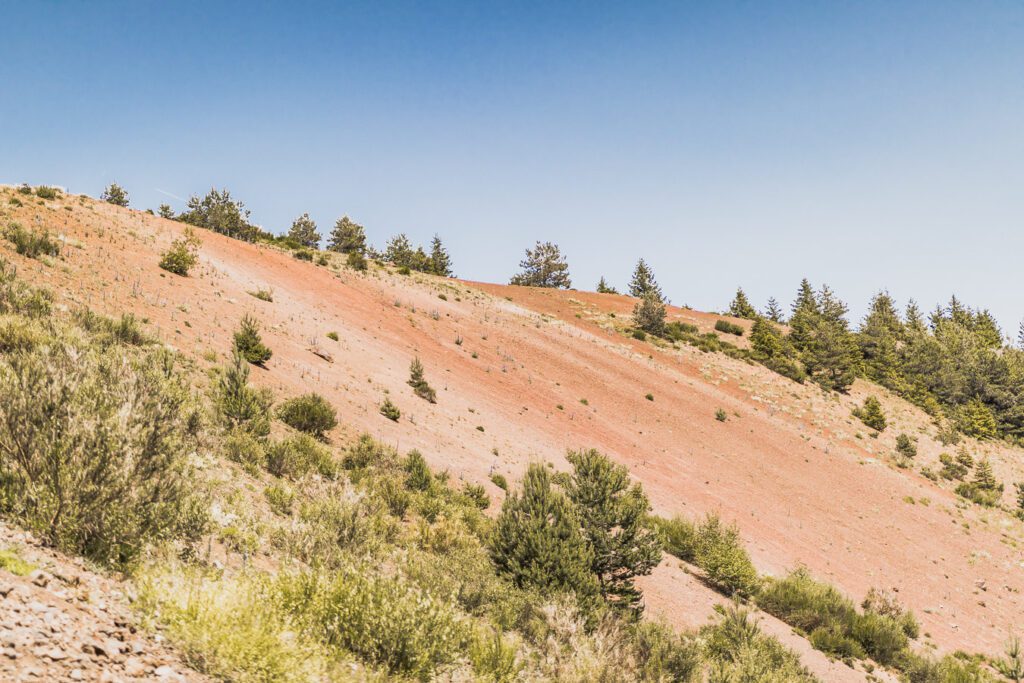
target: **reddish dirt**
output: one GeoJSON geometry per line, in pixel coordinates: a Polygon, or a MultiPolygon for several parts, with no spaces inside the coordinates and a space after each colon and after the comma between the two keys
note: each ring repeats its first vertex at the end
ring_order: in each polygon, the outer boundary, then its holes
{"type": "MultiPolygon", "coordinates": [[[[692,516],[715,512],[738,524],[759,571],[776,576],[802,564],[858,601],[873,586],[892,590],[922,621],[923,640],[943,652],[958,648],[996,654],[1024,612],[1023,525],[1006,513],[962,504],[947,485],[933,483],[915,471],[936,461],[942,448],[926,415],[877,387],[859,381],[848,395],[829,395],[810,385],[798,385],[761,367],[689,347],[672,349],[634,340],[612,328],[625,323],[635,301],[624,296],[520,288],[374,270],[366,274],[299,261],[276,249],[237,242],[202,230],[201,265],[186,279],[158,270],[159,255],[184,226],[139,212],[74,197],[7,210],[18,221],[62,234],[68,242],[61,258],[48,265],[16,256],[5,242],[0,249],[26,279],[50,286],[66,307],[85,305],[114,316],[127,310],[147,319],[164,341],[206,365],[225,360],[237,322],[247,312],[261,320],[274,357],[252,376],[281,398],[315,390],[333,401],[347,430],[365,430],[403,450],[419,448],[431,463],[463,478],[484,483],[493,497],[502,495],[486,478],[494,471],[516,479],[529,461],[548,460],[563,468],[566,448],[596,447],[628,466],[645,487],[657,512],[692,516]],[[877,440],[849,412],[869,394],[880,396],[891,425],[877,440]],[[434,405],[415,397],[406,382],[412,357],[419,356],[438,395],[434,405]],[[917,435],[920,452],[912,469],[897,469],[890,458],[897,433],[917,435]],[[397,425],[377,413],[386,391],[403,412],[397,425]],[[257,288],[273,288],[274,303],[260,301],[246,293],[257,288]],[[329,353],[333,363],[313,354],[313,346],[329,353]],[[725,423],[714,419],[718,407],[728,412],[725,423]]],[[[716,598],[705,589],[702,607],[694,607],[692,590],[678,590],[679,573],[664,566],[647,581],[649,606],[677,623],[687,623],[689,613],[704,614],[716,598]]],[[[1021,451],[1003,445],[967,443],[974,454],[987,453],[1004,483],[1023,479],[1021,451]]],[[[672,308],[669,314],[709,331],[720,316],[672,308]]]]}

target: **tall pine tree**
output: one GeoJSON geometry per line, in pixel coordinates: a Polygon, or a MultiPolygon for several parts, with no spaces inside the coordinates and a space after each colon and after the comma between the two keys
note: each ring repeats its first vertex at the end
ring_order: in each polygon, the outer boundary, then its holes
{"type": "Polygon", "coordinates": [[[654,277],[653,272],[641,257],[636,266],[629,287],[630,296],[643,299],[649,294],[654,296],[660,301],[665,301],[660,287],[654,277]]]}
{"type": "Polygon", "coordinates": [[[753,320],[758,317],[757,311],[751,304],[742,288],[738,288],[734,298],[729,307],[729,314],[736,317],[753,320]]]}
{"type": "Polygon", "coordinates": [[[432,240],[430,258],[430,269],[432,273],[446,277],[450,277],[453,275],[450,257],[439,236],[435,234],[432,240]]]}
{"type": "Polygon", "coordinates": [[[318,248],[321,237],[317,230],[316,223],[309,217],[308,213],[305,213],[294,220],[288,233],[287,237],[295,241],[305,247],[312,249],[318,248]]]}
{"type": "Polygon", "coordinates": [[[362,226],[353,221],[346,215],[337,220],[333,229],[329,236],[328,246],[329,250],[347,254],[354,252],[365,255],[367,248],[365,230],[362,226]]]}

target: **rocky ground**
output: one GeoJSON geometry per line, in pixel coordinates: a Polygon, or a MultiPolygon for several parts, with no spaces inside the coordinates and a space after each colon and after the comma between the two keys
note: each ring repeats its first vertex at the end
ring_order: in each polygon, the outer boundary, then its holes
{"type": "Polygon", "coordinates": [[[156,681],[168,683],[184,681],[205,681],[205,677],[189,669],[178,654],[162,642],[162,635],[143,632],[130,610],[131,592],[121,582],[93,571],[81,560],[67,558],[43,548],[31,535],[0,523],[0,680],[13,682],[30,681],[156,681]]]}

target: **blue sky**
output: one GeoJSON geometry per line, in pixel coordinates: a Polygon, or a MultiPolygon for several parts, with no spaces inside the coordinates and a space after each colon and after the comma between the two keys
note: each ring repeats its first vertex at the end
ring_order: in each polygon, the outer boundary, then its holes
{"type": "Polygon", "coordinates": [[[325,232],[343,212],[365,225],[375,244],[400,231],[421,242],[440,232],[462,277],[504,282],[516,269],[524,249],[538,239],[558,242],[569,259],[575,287],[592,289],[601,274],[622,288],[639,256],[648,260],[672,302],[707,309],[724,309],[739,284],[759,306],[772,294],[788,306],[801,277],[828,283],[849,303],[856,323],[874,291],[886,287],[901,303],[914,296],[926,310],[955,293],[971,305],[989,307],[1012,336],[1024,312],[1024,4],[1019,2],[661,3],[541,2],[179,3],[9,2],[0,33],[0,183],[52,183],[97,196],[112,179],[129,189],[133,206],[144,208],[223,186],[247,204],[256,223],[280,232],[300,213],[309,212],[325,232]]]}

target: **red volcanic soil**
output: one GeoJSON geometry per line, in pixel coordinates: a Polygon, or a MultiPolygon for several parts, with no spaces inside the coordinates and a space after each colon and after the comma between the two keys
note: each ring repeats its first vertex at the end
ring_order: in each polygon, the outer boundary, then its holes
{"type": "MultiPolygon", "coordinates": [[[[454,477],[485,483],[493,498],[502,494],[486,477],[496,471],[516,480],[530,461],[550,461],[565,468],[565,449],[596,447],[630,468],[660,514],[696,516],[713,511],[738,524],[759,571],[776,576],[802,564],[858,602],[872,586],[892,590],[921,620],[923,640],[943,652],[958,648],[996,654],[1024,612],[1024,525],[1004,512],[963,504],[950,489],[919,474],[942,450],[927,415],[878,387],[859,381],[849,395],[826,394],[813,385],[798,385],[763,368],[728,356],[631,340],[623,331],[635,301],[625,296],[533,289],[395,273],[381,268],[362,275],[342,267],[340,256],[324,267],[297,260],[274,248],[243,243],[201,230],[200,265],[185,279],[158,269],[159,255],[185,227],[178,223],[87,199],[71,198],[7,209],[12,219],[59,234],[68,242],[61,257],[48,265],[19,257],[4,242],[0,250],[25,279],[49,286],[66,307],[85,305],[114,316],[128,310],[145,319],[164,341],[205,365],[226,359],[235,327],[246,312],[259,318],[274,356],[253,378],[281,399],[311,390],[321,393],[337,407],[344,428],[334,438],[365,430],[403,450],[415,448],[454,477]],[[891,423],[876,439],[849,412],[870,393],[880,398],[891,423]],[[437,394],[436,405],[417,398],[407,384],[410,361],[418,355],[437,394]],[[895,438],[902,431],[919,438],[919,454],[912,468],[900,470],[891,462],[895,438]],[[401,408],[402,419],[394,424],[377,413],[385,394],[401,408]],[[257,288],[274,290],[272,304],[250,296],[257,288]],[[724,423],[714,418],[718,407],[729,415],[724,423]]],[[[717,597],[669,560],[645,582],[650,611],[682,626],[704,623],[717,597]]],[[[1004,483],[1022,480],[1021,451],[1004,445],[966,442],[976,458],[987,453],[1004,483]]],[[[671,307],[668,315],[710,331],[721,316],[671,307]]],[[[855,672],[810,655],[824,678],[837,681],[855,672]]],[[[742,347],[747,337],[719,336],[742,347]]]]}

